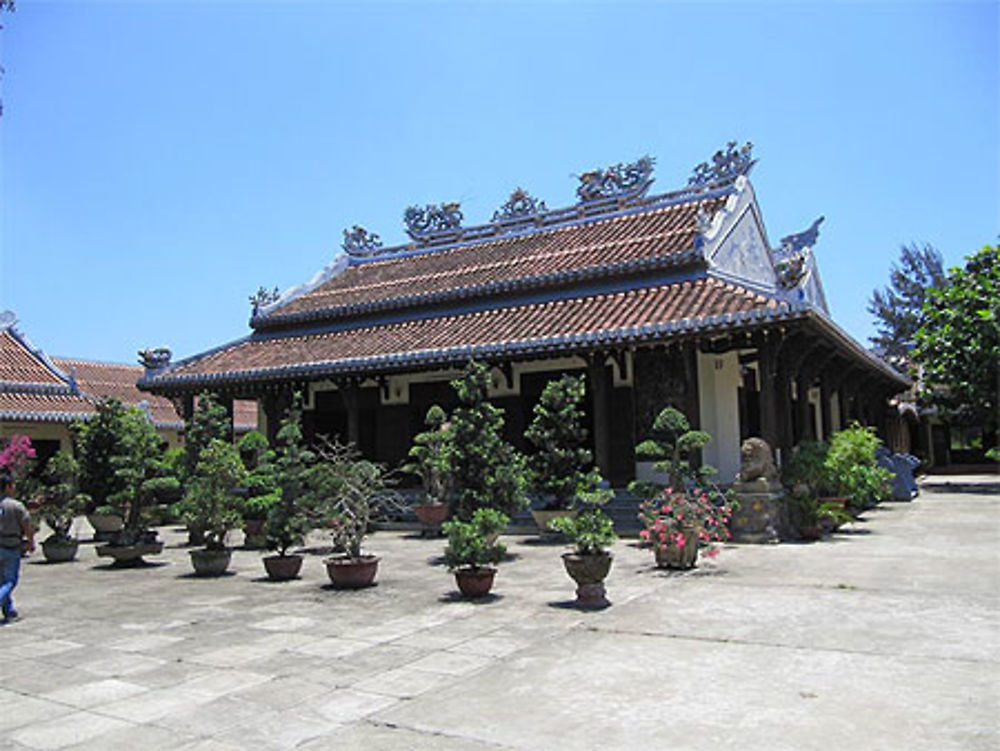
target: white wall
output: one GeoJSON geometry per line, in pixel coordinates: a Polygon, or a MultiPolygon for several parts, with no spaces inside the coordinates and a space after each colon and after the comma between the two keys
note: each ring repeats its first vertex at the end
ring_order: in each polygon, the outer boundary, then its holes
{"type": "Polygon", "coordinates": [[[719,471],[715,479],[721,483],[731,483],[740,469],[740,432],[738,402],[738,391],[740,380],[738,353],[734,351],[719,355],[698,354],[698,369],[701,429],[712,434],[712,440],[703,451],[703,461],[716,467],[719,471]]]}

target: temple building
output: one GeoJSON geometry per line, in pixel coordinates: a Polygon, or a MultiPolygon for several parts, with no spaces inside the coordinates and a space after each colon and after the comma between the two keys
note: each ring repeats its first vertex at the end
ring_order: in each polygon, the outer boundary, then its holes
{"type": "MultiPolygon", "coordinates": [[[[7,439],[14,435],[25,435],[30,438],[38,456],[43,461],[61,449],[70,447],[70,425],[79,420],[85,420],[95,413],[95,405],[103,398],[116,398],[124,404],[143,409],[161,436],[171,445],[177,445],[182,439],[183,423],[169,399],[140,392],[135,384],[143,372],[143,366],[53,357],[33,345],[26,335],[18,329],[15,313],[8,311],[0,314],[0,439],[7,439]]],[[[236,405],[235,426],[238,433],[256,427],[256,404],[243,402],[236,405]]]]}
{"type": "Polygon", "coordinates": [[[455,405],[449,382],[472,357],[493,366],[492,402],[505,410],[507,438],[523,448],[523,434],[544,384],[565,372],[586,374],[589,430],[599,468],[617,486],[645,470],[635,460],[634,445],[646,436],[658,411],[674,405],[714,438],[702,458],[720,469],[719,480],[730,481],[738,470],[741,439],[759,435],[783,453],[803,439],[825,437],[854,419],[875,426],[887,437],[894,415],[888,399],[908,386],[908,381],[831,321],[814,253],[822,218],[772,247],[748,173],[754,164],[750,145],[731,144],[694,170],[685,187],[653,195],[653,159],[581,174],[576,204],[555,210],[518,188],[485,224],[465,227],[459,203],[407,208],[403,219],[411,242],[386,248],[377,235],[357,226],[344,232],[343,253],[308,283],[278,295],[255,298],[249,336],[175,363],[164,350],[149,352],[140,389],[172,398],[182,414],[191,411],[195,396],[206,388],[227,399],[256,399],[262,426],[272,435],[294,392],[303,394],[306,435],[330,434],[356,443],[367,457],[392,464],[402,461],[431,404],[455,405]]]}

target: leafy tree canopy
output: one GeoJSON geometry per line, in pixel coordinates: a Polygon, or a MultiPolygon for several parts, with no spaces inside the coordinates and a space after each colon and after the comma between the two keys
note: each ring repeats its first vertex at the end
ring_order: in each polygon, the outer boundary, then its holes
{"type": "Polygon", "coordinates": [[[909,364],[917,330],[920,326],[922,311],[928,288],[943,288],[947,281],[940,252],[928,243],[922,246],[912,243],[901,248],[899,263],[892,264],[889,285],[873,291],[867,310],[875,316],[878,334],[870,339],[877,352],[902,370],[909,364]]]}
{"type": "Polygon", "coordinates": [[[987,429],[987,446],[996,444],[998,397],[1000,390],[1000,275],[1000,246],[986,246],[981,250],[968,257],[965,266],[950,269],[945,284],[929,290],[923,310],[923,322],[916,334],[915,358],[922,367],[927,399],[953,414],[959,413],[968,419],[980,419],[987,429]]]}

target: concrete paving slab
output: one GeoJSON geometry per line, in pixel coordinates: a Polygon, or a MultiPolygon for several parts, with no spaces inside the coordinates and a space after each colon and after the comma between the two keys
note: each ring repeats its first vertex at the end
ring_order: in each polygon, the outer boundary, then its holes
{"type": "Polygon", "coordinates": [[[844,532],[813,545],[727,546],[720,557],[684,574],[661,572],[632,540],[618,543],[608,588],[614,606],[601,612],[581,612],[572,607],[573,587],[558,558],[564,547],[511,535],[494,597],[478,604],[459,600],[441,558],[444,542],[399,532],[374,534],[367,542],[382,558],[378,586],[352,593],[331,590],[322,561],[329,538],[313,535],[300,580],[278,584],[265,581],[258,551],[234,550],[232,575],[212,581],[192,577],[182,530],[163,529],[167,547],[155,565],[131,571],[111,570],[84,544],[78,563],[63,567],[26,562],[17,596],[23,620],[0,629],[4,660],[0,705],[0,750],[36,747],[234,749],[435,749],[702,748],[1000,748],[1000,591],[1000,480],[996,476],[927,483],[915,503],[884,505],[844,532]]]}

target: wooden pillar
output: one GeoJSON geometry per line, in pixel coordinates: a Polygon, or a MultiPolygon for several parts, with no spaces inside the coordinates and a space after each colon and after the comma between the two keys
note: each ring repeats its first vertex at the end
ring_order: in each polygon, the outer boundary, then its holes
{"type": "Polygon", "coordinates": [[[779,439],[777,397],[778,393],[776,384],[777,372],[777,347],[773,341],[767,340],[759,348],[758,372],[759,378],[759,412],[761,437],[773,448],[777,447],[779,439]]]}
{"type": "Polygon", "coordinates": [[[266,436],[270,444],[274,445],[281,422],[285,417],[292,403],[292,393],[290,389],[283,388],[264,394],[260,399],[266,422],[266,436]]]}
{"type": "Polygon", "coordinates": [[[824,371],[820,378],[821,435],[816,438],[827,442],[832,431],[832,417],[831,400],[833,393],[831,386],[831,378],[828,371],[824,371]]]}
{"type": "Polygon", "coordinates": [[[360,388],[357,380],[352,378],[339,383],[339,390],[342,397],[347,415],[347,422],[348,442],[360,449],[360,388]]]}
{"type": "Polygon", "coordinates": [[[593,400],[595,463],[603,477],[609,477],[611,473],[610,450],[609,413],[609,387],[604,354],[597,353],[588,357],[588,378],[593,400]]]}
{"type": "Polygon", "coordinates": [[[797,413],[798,432],[795,438],[795,443],[805,440],[811,440],[815,439],[813,423],[811,416],[808,394],[812,379],[809,373],[800,371],[796,378],[796,385],[797,397],[795,406],[797,413]]]}

